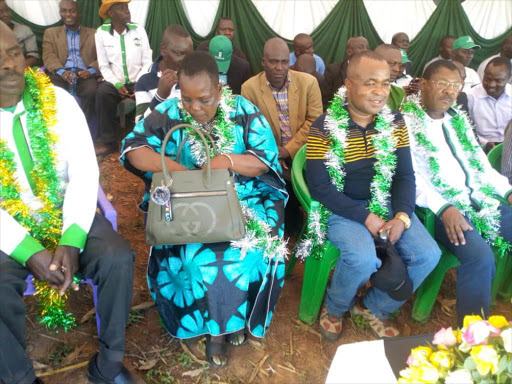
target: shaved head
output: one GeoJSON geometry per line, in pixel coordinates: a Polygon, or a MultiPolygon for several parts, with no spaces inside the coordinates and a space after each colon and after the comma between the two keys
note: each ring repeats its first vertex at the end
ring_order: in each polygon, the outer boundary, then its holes
{"type": "Polygon", "coordinates": [[[288,46],[283,39],[275,37],[270,39],[265,43],[264,48],[262,63],[266,78],[273,87],[277,89],[281,89],[287,79],[289,64],[289,51],[288,46]]]}
{"type": "Polygon", "coordinates": [[[386,60],[380,55],[375,52],[371,51],[367,51],[354,55],[349,62],[347,69],[347,79],[353,79],[357,77],[358,70],[360,69],[361,63],[363,61],[377,61],[382,62],[387,64],[386,60]]]}
{"type": "Polygon", "coordinates": [[[308,35],[303,33],[299,33],[301,34],[296,35],[293,41],[294,51],[297,58],[303,54],[308,54],[313,55],[314,51],[313,44],[313,39],[308,35]]]}
{"type": "Polygon", "coordinates": [[[347,42],[346,49],[346,53],[349,58],[358,53],[364,52],[369,50],[369,46],[368,42],[366,38],[362,36],[351,37],[347,42]]]}
{"type": "Polygon", "coordinates": [[[316,63],[314,57],[310,55],[302,55],[298,57],[296,62],[294,66],[294,69],[300,72],[304,72],[309,74],[313,74],[316,70],[316,63]]]}
{"type": "Polygon", "coordinates": [[[390,79],[393,83],[400,74],[402,62],[401,63],[402,58],[400,50],[396,46],[389,44],[381,44],[375,49],[375,53],[379,54],[381,56],[385,59],[389,66],[390,72],[390,79]]]}
{"type": "Polygon", "coordinates": [[[264,56],[270,51],[276,49],[289,51],[288,46],[284,40],[281,38],[275,37],[268,40],[267,41],[264,46],[264,56]]]}

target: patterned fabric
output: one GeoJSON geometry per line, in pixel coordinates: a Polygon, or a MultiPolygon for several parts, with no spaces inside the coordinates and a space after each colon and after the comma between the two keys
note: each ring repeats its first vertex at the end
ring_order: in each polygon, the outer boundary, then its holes
{"type": "Polygon", "coordinates": [[[271,85],[267,79],[267,84],[272,91],[273,96],[276,103],[277,110],[278,112],[281,131],[281,145],[284,146],[290,141],[292,137],[291,133],[289,112],[288,97],[288,87],[290,83],[289,75],[286,81],[282,88],[278,90],[271,85]]]}
{"type": "MultiPolygon", "coordinates": [[[[153,247],[148,264],[148,283],[151,295],[156,304],[162,319],[169,333],[177,338],[190,338],[205,334],[218,335],[235,332],[246,327],[255,337],[263,337],[270,323],[279,294],[284,282],[284,260],[278,260],[270,263],[258,249],[248,253],[244,259],[240,261],[240,250],[233,248],[227,243],[195,244],[153,247]]],[[[235,175],[238,197],[273,229],[273,234],[283,237],[284,228],[284,207],[287,196],[278,159],[278,150],[270,127],[257,108],[239,95],[235,101],[235,112],[230,118],[236,122],[234,154],[251,153],[269,167],[269,172],[258,177],[235,175]]],[[[157,152],[161,152],[161,143],[166,133],[174,126],[182,122],[183,117],[178,107],[178,99],[170,99],[159,104],[149,116],[137,124],[134,129],[123,141],[121,160],[125,166],[149,183],[153,174],[136,171],[125,158],[126,152],[142,146],[148,146],[157,152]]],[[[166,154],[175,161],[177,149],[183,139],[183,132],[177,131],[171,137],[166,148],[166,154]]],[[[179,163],[190,169],[197,168],[188,143],[185,143],[179,163]]],[[[146,193],[142,207],[149,200],[146,193]]]]}

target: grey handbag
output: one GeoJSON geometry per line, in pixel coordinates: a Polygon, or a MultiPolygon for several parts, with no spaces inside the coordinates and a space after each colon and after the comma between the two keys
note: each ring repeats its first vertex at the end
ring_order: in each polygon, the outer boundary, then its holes
{"type": "MultiPolygon", "coordinates": [[[[245,220],[235,188],[233,173],[229,170],[211,170],[210,163],[210,151],[202,131],[188,124],[179,124],[171,129],[164,138],[161,149],[162,172],[153,173],[148,212],[145,231],[147,244],[154,246],[161,245],[176,245],[194,243],[211,243],[231,241],[241,239],[245,234],[245,220]],[[173,132],[185,128],[191,129],[197,133],[205,147],[207,161],[206,168],[202,170],[178,171],[168,172],[165,160],[165,149],[168,141],[173,132]]],[[[178,163],[185,140],[184,139],[177,153],[178,163]]],[[[217,155],[217,149],[213,140],[211,140],[214,155],[217,155]]]]}

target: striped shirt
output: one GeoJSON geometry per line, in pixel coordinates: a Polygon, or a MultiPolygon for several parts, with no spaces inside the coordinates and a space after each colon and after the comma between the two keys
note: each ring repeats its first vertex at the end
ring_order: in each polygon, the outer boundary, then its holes
{"type": "Polygon", "coordinates": [[[290,124],[289,112],[288,97],[288,90],[290,82],[290,78],[289,75],[282,88],[279,90],[275,88],[266,80],[267,84],[272,91],[279,117],[280,126],[281,132],[281,145],[284,146],[292,139],[290,124]]]}
{"type": "Polygon", "coordinates": [[[68,49],[68,56],[65,63],[63,68],[57,70],[56,73],[61,76],[66,70],[66,68],[76,68],[90,71],[91,75],[96,74],[96,70],[93,67],[87,68],[81,57],[80,52],[80,25],[77,31],[66,28],[66,34],[68,49]]]}
{"type": "MultiPolygon", "coordinates": [[[[370,191],[370,185],[375,173],[373,167],[376,161],[374,157],[375,151],[372,142],[373,137],[377,135],[374,121],[365,128],[358,125],[350,118],[349,123],[345,153],[345,184],[343,192],[339,192],[332,183],[325,165],[326,156],[331,144],[329,133],[323,128],[326,114],[322,114],[311,126],[307,144],[307,181],[312,196],[334,213],[352,220],[364,223],[369,213],[368,209],[354,200],[369,200],[371,196],[370,191]]],[[[392,112],[395,114],[393,136],[396,141],[397,166],[393,177],[391,202],[394,212],[404,212],[411,215],[414,208],[415,190],[415,184],[410,152],[408,130],[400,113],[392,112]]]]}

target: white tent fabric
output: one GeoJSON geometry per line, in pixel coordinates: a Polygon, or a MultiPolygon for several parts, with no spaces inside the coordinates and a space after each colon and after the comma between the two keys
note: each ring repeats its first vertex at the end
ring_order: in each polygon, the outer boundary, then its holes
{"type": "MultiPolygon", "coordinates": [[[[301,32],[310,33],[321,23],[339,0],[252,0],[258,10],[273,30],[285,38],[292,39],[296,34],[301,32]]],[[[434,11],[436,6],[432,0],[364,0],[367,11],[374,25],[382,40],[389,43],[393,34],[400,31],[406,32],[412,40],[434,11]]],[[[512,0],[466,0],[462,5],[473,27],[482,37],[493,38],[501,34],[512,26],[512,0]]],[[[60,20],[58,9],[59,0],[6,0],[8,5],[17,13],[34,24],[43,25],[51,25],[60,20]]],[[[210,31],[219,5],[219,0],[181,0],[194,31],[203,37],[210,31]]],[[[129,3],[133,21],[141,25],[145,25],[150,0],[134,0],[129,3]]]]}
{"type": "Polygon", "coordinates": [[[512,24],[512,0],[466,0],[462,5],[474,29],[484,38],[490,39],[500,35],[506,31],[512,24]]]}

